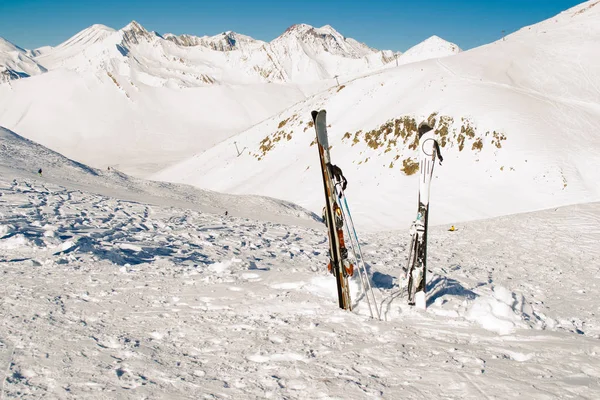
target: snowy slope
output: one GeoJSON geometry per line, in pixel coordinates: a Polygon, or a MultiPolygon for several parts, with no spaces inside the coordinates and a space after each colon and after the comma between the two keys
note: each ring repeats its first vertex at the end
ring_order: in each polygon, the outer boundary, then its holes
{"type": "Polygon", "coordinates": [[[596,51],[600,36],[600,6],[594,1],[585,3],[542,23],[522,29],[504,40],[450,57],[409,64],[358,79],[313,97],[207,151],[155,175],[156,179],[187,183],[220,191],[263,194],[293,201],[316,212],[322,209],[323,196],[313,129],[310,125],[310,110],[327,108],[333,161],[343,169],[349,181],[348,196],[359,226],[380,229],[404,227],[414,218],[418,182],[413,167],[416,158],[415,123],[437,112],[439,135],[445,162],[436,168],[432,185],[432,224],[488,217],[575,203],[600,200],[600,136],[600,54],[596,51]],[[226,152],[234,141],[248,150],[239,158],[226,152]]]}
{"type": "Polygon", "coordinates": [[[435,227],[430,233],[429,309],[423,313],[408,307],[395,277],[406,260],[407,233],[365,235],[362,242],[384,321],[372,320],[353,280],[354,313],[337,309],[334,280],[326,271],[327,250],[325,229],[318,230],[123,200],[69,188],[32,176],[10,180],[0,173],[0,270],[4,279],[0,289],[0,361],[5,367],[0,391],[4,397],[55,398],[266,398],[423,399],[598,398],[600,394],[598,357],[600,332],[597,265],[600,218],[600,203],[459,225],[454,233],[435,227]]]}
{"type": "Polygon", "coordinates": [[[15,79],[20,79],[46,72],[46,69],[33,60],[27,52],[27,51],[19,47],[0,37],[0,83],[15,79]]]}
{"type": "Polygon", "coordinates": [[[412,47],[398,57],[398,64],[405,64],[422,61],[435,58],[441,58],[457,54],[462,51],[456,44],[444,40],[439,37],[434,35],[422,42],[412,47]]]}
{"type": "Polygon", "coordinates": [[[92,168],[86,165],[76,162],[0,126],[0,174],[6,179],[30,179],[36,177],[45,183],[65,187],[71,190],[81,190],[122,199],[166,206],[183,206],[204,212],[222,214],[226,211],[232,216],[261,218],[265,220],[307,225],[311,226],[318,217],[295,205],[284,201],[257,196],[242,196],[230,195],[197,189],[189,186],[142,180],[128,176],[113,168],[104,170],[92,168]],[[43,178],[37,176],[37,172],[41,167],[43,178]]]}
{"type": "Polygon", "coordinates": [[[10,86],[0,84],[0,123],[28,137],[69,157],[96,167],[116,166],[127,172],[144,175],[203,150],[306,97],[301,90],[292,85],[211,85],[184,90],[149,86],[139,81],[105,71],[78,71],[58,69],[42,75],[17,81],[10,86]]]}

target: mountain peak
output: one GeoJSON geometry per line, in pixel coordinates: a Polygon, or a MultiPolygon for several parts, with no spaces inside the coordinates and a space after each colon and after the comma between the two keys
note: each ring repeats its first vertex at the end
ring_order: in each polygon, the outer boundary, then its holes
{"type": "Polygon", "coordinates": [[[134,20],[120,30],[123,34],[123,38],[124,42],[134,44],[138,44],[142,41],[149,41],[153,39],[156,35],[155,33],[151,33],[147,30],[139,23],[134,20]]]}
{"type": "Polygon", "coordinates": [[[148,32],[141,24],[134,20],[131,21],[131,22],[121,29],[121,31],[132,31],[138,33],[148,33],[148,32]]]}
{"type": "Polygon", "coordinates": [[[399,60],[404,64],[422,61],[429,59],[445,57],[456,54],[462,51],[458,45],[447,41],[436,35],[433,35],[416,45],[412,47],[400,56],[399,60]]]}
{"type": "Polygon", "coordinates": [[[341,36],[341,34],[337,31],[330,25],[325,25],[319,28],[314,28],[315,30],[319,32],[328,34],[339,35],[341,36]]]}
{"type": "Polygon", "coordinates": [[[311,29],[314,29],[314,27],[310,25],[302,23],[298,24],[295,24],[288,27],[284,33],[306,32],[307,31],[311,29]]]}
{"type": "Polygon", "coordinates": [[[330,25],[325,25],[319,28],[303,23],[295,24],[289,27],[283,34],[292,34],[301,35],[305,34],[322,35],[330,35],[345,38],[337,31],[330,25]]]}
{"type": "Polygon", "coordinates": [[[104,31],[113,32],[116,30],[112,28],[102,24],[94,24],[87,28],[89,30],[104,31]]]}
{"type": "Polygon", "coordinates": [[[164,38],[181,46],[187,47],[196,46],[204,46],[216,51],[225,51],[240,50],[262,46],[264,42],[255,39],[249,36],[244,35],[231,31],[225,31],[214,36],[205,36],[201,37],[184,34],[178,36],[173,34],[164,34],[164,38]]]}
{"type": "Polygon", "coordinates": [[[29,51],[25,50],[5,39],[0,37],[0,83],[15,79],[24,78],[46,72],[45,68],[35,62],[29,55],[29,51]]]}
{"type": "Polygon", "coordinates": [[[0,36],[0,51],[4,52],[13,51],[23,52],[27,51],[0,36]]]}
{"type": "Polygon", "coordinates": [[[375,52],[370,47],[353,39],[345,37],[329,25],[318,28],[303,23],[290,26],[282,35],[275,39],[272,43],[289,40],[296,40],[310,46],[315,53],[319,53],[326,52],[334,55],[351,58],[360,58],[375,52]]]}

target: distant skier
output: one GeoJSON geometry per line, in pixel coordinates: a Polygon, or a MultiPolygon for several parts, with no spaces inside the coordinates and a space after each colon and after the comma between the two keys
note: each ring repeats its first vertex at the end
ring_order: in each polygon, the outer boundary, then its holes
{"type": "Polygon", "coordinates": [[[41,178],[42,174],[42,169],[41,167],[38,171],[38,174],[41,178]]]}
{"type": "Polygon", "coordinates": [[[225,216],[228,216],[228,211],[225,211],[225,216]]]}

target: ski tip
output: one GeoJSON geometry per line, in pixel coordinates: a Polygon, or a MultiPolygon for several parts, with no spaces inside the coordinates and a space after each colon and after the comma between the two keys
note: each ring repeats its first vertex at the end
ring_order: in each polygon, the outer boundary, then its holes
{"type": "Polygon", "coordinates": [[[313,122],[316,122],[317,116],[321,115],[321,116],[325,117],[326,113],[326,110],[322,109],[323,110],[317,111],[315,110],[311,112],[312,118],[313,118],[313,122]]]}
{"type": "Polygon", "coordinates": [[[313,118],[313,123],[316,122],[316,119],[319,112],[315,110],[311,112],[312,120],[313,118]]]}
{"type": "Polygon", "coordinates": [[[435,117],[433,115],[428,118],[428,119],[423,121],[419,124],[418,129],[419,137],[428,132],[435,128],[436,121],[435,117]]]}

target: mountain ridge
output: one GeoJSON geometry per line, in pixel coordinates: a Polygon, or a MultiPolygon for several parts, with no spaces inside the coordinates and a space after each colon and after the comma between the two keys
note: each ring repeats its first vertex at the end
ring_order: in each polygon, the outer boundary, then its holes
{"type": "MultiPolygon", "coordinates": [[[[148,30],[137,21],[133,20],[119,31],[98,23],[84,29],[57,46],[24,51],[33,61],[48,70],[59,68],[84,69],[95,68],[106,69],[113,75],[122,73],[137,63],[125,60],[129,55],[137,52],[137,47],[151,43],[157,49],[143,53],[143,66],[163,64],[163,69],[178,70],[177,77],[171,76],[172,84],[182,87],[219,83],[235,76],[232,82],[268,82],[309,83],[344,75],[349,78],[371,71],[391,66],[401,53],[388,50],[377,50],[341,34],[328,24],[319,28],[306,24],[294,24],[270,42],[264,42],[236,32],[226,31],[214,36],[203,36],[163,34],[148,30]],[[122,64],[129,64],[127,68],[120,67],[111,69],[109,65],[122,64]],[[165,60],[179,60],[185,66],[165,60]]],[[[161,85],[166,83],[159,72],[159,79],[153,78],[145,82],[157,82],[161,85]]],[[[157,75],[143,67],[144,74],[157,75]]],[[[439,53],[431,56],[443,56],[448,54],[439,53]]]]}

